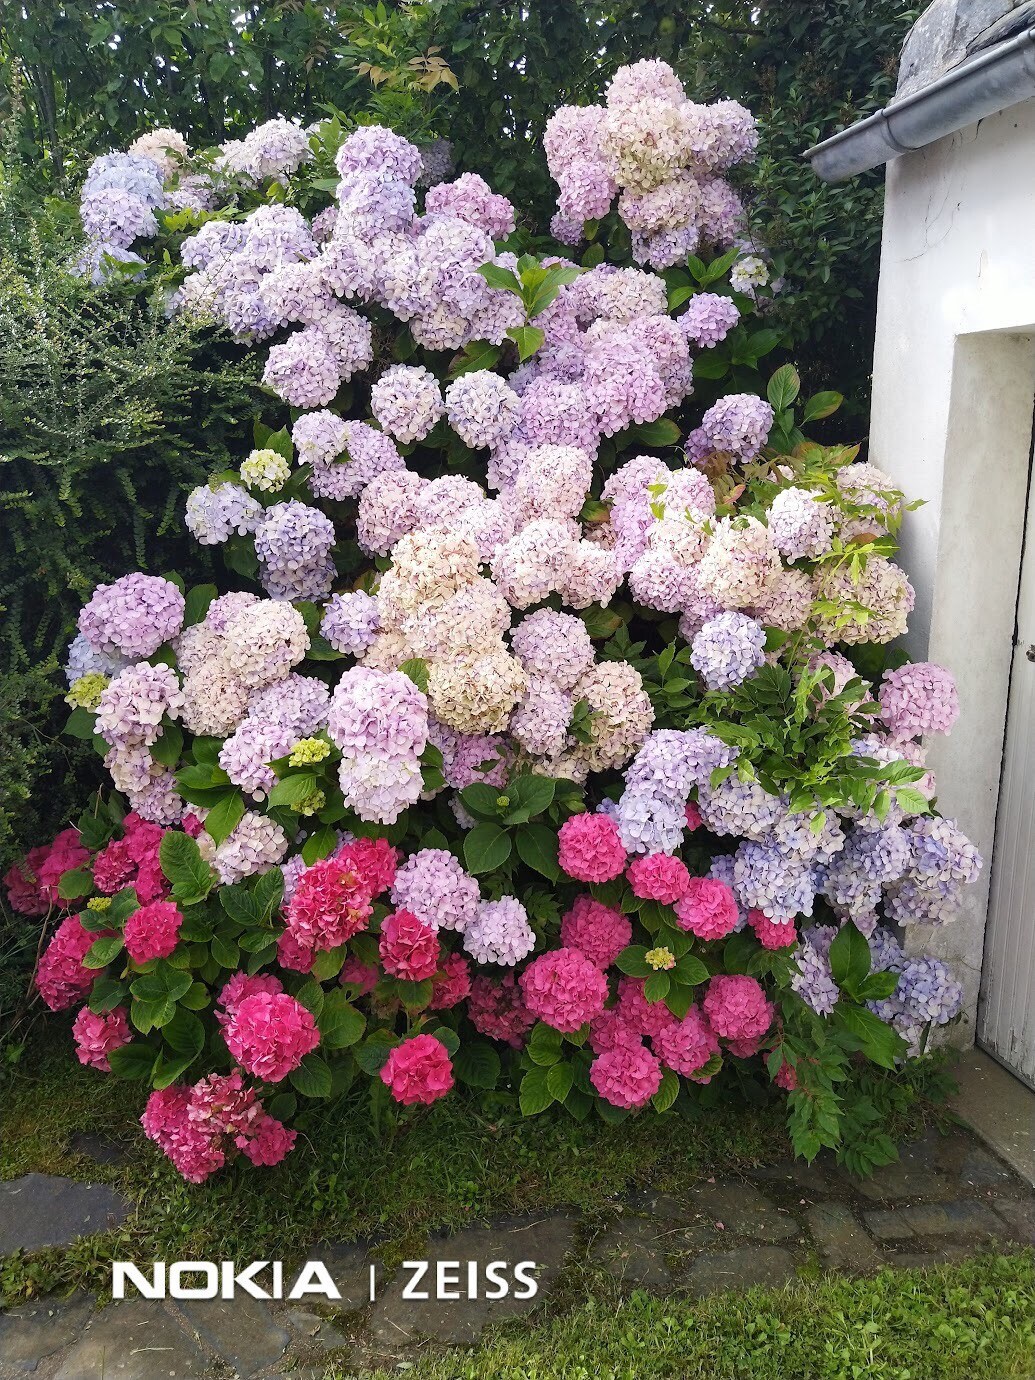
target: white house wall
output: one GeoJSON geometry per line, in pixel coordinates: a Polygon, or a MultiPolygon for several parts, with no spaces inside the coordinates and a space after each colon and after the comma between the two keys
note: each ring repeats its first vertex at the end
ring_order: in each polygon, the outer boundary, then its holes
{"type": "Polygon", "coordinates": [[[905,519],[902,560],[918,593],[908,646],[912,656],[944,662],[957,674],[962,714],[951,739],[932,742],[929,760],[938,777],[940,807],[976,841],[987,861],[980,884],[970,889],[961,919],[939,931],[911,930],[911,947],[935,952],[955,962],[965,980],[968,1018],[960,1040],[973,1040],[1000,773],[1035,399],[1035,102],[1027,102],[889,165],[874,367],[870,457],[911,496],[926,499],[926,506],[905,519]]]}

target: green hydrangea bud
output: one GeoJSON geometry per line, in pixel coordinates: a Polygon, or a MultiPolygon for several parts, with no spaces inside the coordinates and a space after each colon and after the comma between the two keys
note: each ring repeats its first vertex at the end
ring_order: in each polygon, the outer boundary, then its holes
{"type": "Polygon", "coordinates": [[[74,708],[83,708],[94,712],[98,708],[102,693],[109,683],[109,677],[97,671],[87,673],[74,682],[65,697],[65,702],[74,708]]]}
{"type": "Polygon", "coordinates": [[[286,459],[276,451],[269,449],[258,449],[251,452],[240,468],[241,481],[250,488],[266,492],[278,492],[290,477],[290,467],[286,459]]]}

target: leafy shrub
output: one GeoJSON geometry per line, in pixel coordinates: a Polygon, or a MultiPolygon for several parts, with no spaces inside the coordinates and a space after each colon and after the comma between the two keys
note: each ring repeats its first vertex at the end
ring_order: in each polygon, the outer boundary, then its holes
{"type": "Polygon", "coordinates": [[[794,1147],[809,1158],[828,1145],[859,1169],[890,1157],[866,1065],[892,1070],[959,1013],[962,989],[939,960],[906,957],[891,926],[948,921],[981,860],[953,823],[935,816],[921,737],[950,730],[959,708],[949,672],[889,653],[913,606],[913,590],[893,559],[906,501],[882,472],[804,434],[839,407],[839,394],[803,396],[793,368],[776,369],[761,395],[720,390],[755,376],[774,336],[750,320],[767,302],[726,172],[754,150],[754,121],[738,104],[694,107],[666,65],[644,62],[619,72],[603,107],[558,110],[547,140],[561,195],[557,233],[586,245],[583,267],[557,253],[527,254],[512,205],[471,176],[430,187],[418,216],[413,187],[428,170],[418,149],[387,129],[266,123],[214,159],[159,131],[91,167],[80,203],[98,289],[129,274],[145,290],[157,271],[176,283],[175,314],[217,320],[262,351],[266,388],[292,411],[238,438],[238,454],[187,497],[185,524],[203,546],[222,546],[237,589],[136,572],[98,587],[82,610],[70,658],[70,733],[102,754],[115,787],[7,877],[12,900],[24,913],[66,912],[41,959],[36,985],[52,1010],[81,1006],[73,1026],[80,1061],[151,1086],[142,1125],[186,1177],[201,1182],[238,1150],[258,1165],[277,1163],[291,1148],[306,1105],[369,1078],[373,1116],[438,1099],[460,1082],[533,1115],[553,1104],[616,1123],[651,1106],[659,1113],[743,1091],[787,1099],[794,1147]],[[607,262],[612,238],[619,253],[665,264],[664,275],[607,262]],[[703,409],[694,380],[722,394],[703,409]]]}

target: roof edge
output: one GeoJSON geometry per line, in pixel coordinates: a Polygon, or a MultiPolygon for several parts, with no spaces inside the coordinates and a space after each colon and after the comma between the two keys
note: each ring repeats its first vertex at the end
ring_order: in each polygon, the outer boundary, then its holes
{"type": "Polygon", "coordinates": [[[1017,36],[966,61],[921,90],[896,102],[804,152],[818,176],[828,182],[840,181],[882,165],[900,154],[922,148],[975,122],[1035,96],[1035,25],[1017,36]]]}

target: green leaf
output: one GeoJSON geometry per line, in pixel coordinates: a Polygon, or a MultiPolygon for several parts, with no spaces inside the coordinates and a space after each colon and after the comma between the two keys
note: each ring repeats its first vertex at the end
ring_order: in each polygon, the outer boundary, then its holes
{"type": "Polygon", "coordinates": [[[126,994],[126,988],[124,983],[118,980],[107,976],[95,978],[92,986],[88,1003],[90,1010],[96,1013],[103,1013],[111,1011],[125,1000],[126,994]]]}
{"type": "Polygon", "coordinates": [[[211,583],[192,587],[185,598],[184,626],[189,627],[203,621],[209,607],[218,594],[217,587],[211,583]]]}
{"type": "Polygon", "coordinates": [[[785,364],[776,370],[770,378],[767,387],[767,397],[775,412],[779,413],[790,407],[798,396],[800,389],[800,379],[793,365],[785,364]]]}
{"type": "Polygon", "coordinates": [[[843,395],[835,391],[824,391],[816,394],[809,398],[803,408],[803,422],[808,422],[821,419],[831,415],[839,409],[844,400],[843,395]]]}
{"type": "Polygon", "coordinates": [[[554,830],[543,824],[532,823],[522,826],[516,833],[516,844],[518,855],[525,864],[551,881],[556,881],[559,876],[558,853],[558,836],[554,830]]]}
{"type": "Polygon", "coordinates": [[[213,934],[211,942],[211,957],[224,968],[231,969],[236,969],[240,961],[240,951],[237,943],[218,934],[213,934]]]}
{"type": "Polygon", "coordinates": [[[253,894],[237,883],[233,885],[220,887],[218,893],[220,903],[227,916],[236,923],[248,928],[258,925],[261,919],[261,910],[253,894]]]}
{"type": "Polygon", "coordinates": [[[163,1038],[179,1056],[189,1056],[191,1061],[200,1054],[205,1045],[205,1028],[203,1022],[191,1012],[180,1007],[173,1018],[162,1029],[163,1038]]]}
{"type": "Polygon", "coordinates": [[[284,886],[283,874],[279,868],[273,868],[269,871],[260,875],[252,890],[253,897],[260,910],[260,915],[263,922],[270,920],[279,907],[282,899],[284,886]]]}
{"type": "Polygon", "coordinates": [[[692,955],[688,954],[679,959],[672,975],[678,978],[680,983],[692,987],[700,984],[708,980],[710,976],[709,970],[701,960],[692,955]]]}
{"type": "Polygon", "coordinates": [[[161,735],[151,749],[151,755],[155,761],[168,768],[174,768],[179,761],[183,748],[183,734],[178,725],[166,722],[161,735]]]}
{"type": "Polygon", "coordinates": [[[460,791],[460,799],[465,808],[477,819],[494,823],[499,820],[501,807],[499,803],[503,796],[502,790],[484,782],[475,782],[460,791]]]}
{"type": "Polygon", "coordinates": [[[507,336],[514,341],[518,348],[519,358],[522,363],[531,357],[541,346],[545,339],[545,332],[540,328],[529,326],[513,327],[507,331],[507,336]]]}
{"type": "Polygon", "coordinates": [[[291,1071],[289,1078],[292,1085],[299,1093],[308,1098],[325,1098],[331,1096],[332,1086],[332,1078],[330,1069],[326,1061],[317,1053],[310,1053],[305,1057],[297,1068],[291,1071]]]}
{"type": "Polygon", "coordinates": [[[429,670],[427,662],[419,658],[413,658],[402,663],[398,668],[400,672],[408,677],[422,692],[427,693],[429,681],[429,670]]]}
{"type": "Polygon", "coordinates": [[[377,1075],[387,1060],[392,1049],[401,1042],[399,1037],[393,1033],[385,1030],[375,1030],[355,1049],[355,1057],[361,1069],[370,1076],[377,1075]]]}
{"type": "Polygon", "coordinates": [[[466,373],[493,369],[502,354],[501,348],[485,340],[471,342],[465,346],[462,353],[455,356],[448,371],[448,377],[454,379],[466,373]]]}
{"type": "Polygon", "coordinates": [[[80,706],[73,709],[66,722],[63,730],[66,735],[84,741],[89,741],[94,737],[95,729],[95,714],[80,706]]]}
{"type": "Polygon", "coordinates": [[[109,1052],[108,1060],[112,1073],[123,1080],[150,1082],[157,1059],[156,1050],[144,1042],[134,1041],[109,1052]]]}
{"type": "Polygon", "coordinates": [[[675,422],[667,418],[662,418],[653,422],[631,425],[623,435],[652,448],[664,448],[676,445],[681,438],[681,430],[675,422]]]}
{"type": "Polygon", "coordinates": [[[226,792],[217,803],[211,807],[204,821],[204,829],[218,846],[230,835],[245,814],[245,804],[242,792],[235,787],[226,792]]]}
{"type": "Polygon", "coordinates": [[[852,921],[846,921],[832,942],[828,953],[832,977],[839,987],[854,997],[859,986],[869,973],[871,965],[871,953],[867,941],[852,921]]]}
{"type": "Polygon", "coordinates": [[[863,1053],[873,1062],[892,1071],[896,1066],[896,1060],[904,1057],[908,1049],[907,1042],[891,1027],[883,1022],[873,1013],[864,1007],[849,1005],[839,1001],[836,1012],[844,1026],[859,1040],[863,1053]]]}
{"type": "Polygon", "coordinates": [[[194,981],[180,1000],[182,1005],[189,1010],[194,1011],[204,1010],[210,1004],[211,996],[207,987],[203,982],[194,981]]]}
{"type": "Polygon", "coordinates": [[[88,895],[93,889],[93,878],[90,869],[86,867],[82,867],[65,871],[59,879],[58,890],[59,897],[66,900],[77,899],[88,895]]]}
{"type": "Polygon", "coordinates": [[[191,904],[204,898],[215,882],[216,876],[212,868],[205,862],[194,839],[184,833],[170,830],[163,835],[159,847],[159,858],[164,876],[173,886],[175,899],[184,904],[191,904]]]}
{"type": "Polygon", "coordinates": [[[547,1072],[547,1088],[557,1102],[563,1102],[571,1089],[574,1079],[574,1069],[570,1063],[561,1062],[552,1066],[547,1072]]]}
{"type": "Polygon", "coordinates": [[[521,283],[512,271],[494,263],[488,263],[479,267],[477,271],[492,288],[522,295],[521,283]]]}
{"type": "Polygon", "coordinates": [[[329,825],[325,825],[315,831],[306,839],[302,849],[302,857],[307,866],[311,866],[314,862],[327,858],[336,848],[338,841],[338,835],[335,829],[329,825]]]}
{"type": "Polygon", "coordinates": [[[506,789],[506,795],[511,803],[504,816],[505,822],[520,823],[541,813],[549,807],[554,798],[557,783],[555,779],[533,774],[529,774],[513,778],[506,789]]]}
{"type": "Polygon", "coordinates": [[[645,979],[643,990],[645,999],[652,1004],[663,1001],[667,995],[671,985],[671,978],[669,972],[652,972],[650,976],[645,979]]]}
{"type": "Polygon", "coordinates": [[[545,1110],[555,1099],[548,1086],[549,1069],[538,1067],[525,1073],[519,1089],[519,1105],[522,1116],[534,1116],[545,1110]]]}
{"type": "Polygon", "coordinates": [[[533,1030],[525,1050],[534,1063],[547,1068],[554,1064],[562,1057],[563,1037],[560,1032],[542,1022],[538,1022],[533,1030]]]}
{"type": "Polygon", "coordinates": [[[105,967],[123,951],[124,941],[121,934],[109,937],[103,937],[94,941],[82,961],[84,967],[91,969],[100,969],[105,967]]]}
{"type": "Polygon", "coordinates": [[[679,1077],[671,1070],[667,1069],[663,1071],[662,1080],[657,1092],[651,1098],[652,1104],[659,1113],[665,1112],[674,1104],[679,1092],[679,1077]]]}
{"type": "Polygon", "coordinates": [[[616,965],[621,972],[627,975],[638,978],[648,978],[655,972],[646,961],[647,948],[642,945],[630,945],[619,953],[616,960],[616,965]]]}
{"type": "Polygon", "coordinates": [[[338,1049],[353,1046],[361,1039],[367,1025],[363,1014],[347,1000],[345,993],[340,987],[326,994],[322,1010],[317,1019],[317,1025],[321,1035],[321,1042],[325,1047],[338,1049]]]}
{"type": "Polygon", "coordinates": [[[271,807],[282,806],[292,808],[309,799],[317,789],[316,775],[309,773],[299,773],[287,776],[276,783],[269,795],[268,802],[271,807]]]}
{"type": "Polygon", "coordinates": [[[511,855],[511,840],[508,834],[497,825],[490,823],[480,823],[467,833],[464,839],[463,850],[468,870],[475,876],[494,871],[503,865],[511,855]]]}
{"type": "Polygon", "coordinates": [[[313,977],[322,982],[326,981],[338,976],[347,956],[347,946],[343,944],[331,950],[322,950],[316,954],[311,971],[313,977]]]}
{"type": "Polygon", "coordinates": [[[462,1043],[453,1057],[453,1069],[457,1080],[470,1086],[485,1089],[494,1088],[500,1076],[501,1064],[499,1056],[495,1049],[486,1041],[476,1040],[462,1043]]]}

